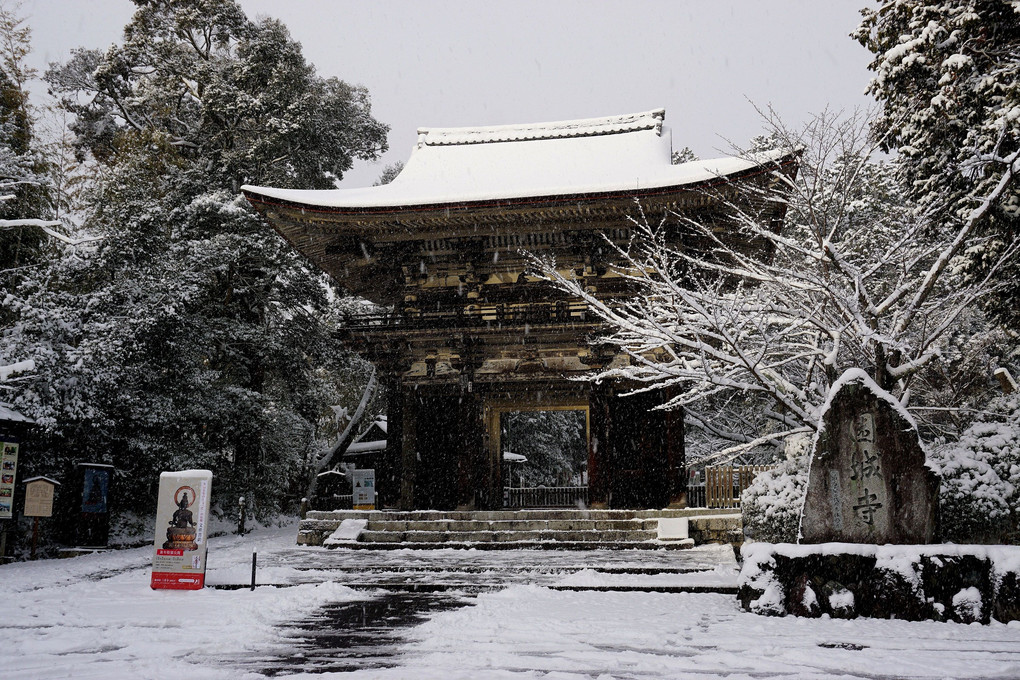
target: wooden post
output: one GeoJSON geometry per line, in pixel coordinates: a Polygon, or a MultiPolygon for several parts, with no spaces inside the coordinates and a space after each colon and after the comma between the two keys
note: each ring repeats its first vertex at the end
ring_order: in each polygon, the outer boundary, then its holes
{"type": "Polygon", "coordinates": [[[400,510],[410,510],[415,509],[415,480],[417,469],[417,452],[416,448],[417,424],[417,401],[410,392],[410,388],[402,387],[396,397],[401,400],[401,437],[400,442],[401,470],[400,510]]]}
{"type": "Polygon", "coordinates": [[[30,559],[34,560],[36,559],[36,555],[38,539],[39,518],[34,516],[33,521],[33,526],[32,541],[31,548],[30,559]]]}
{"type": "Polygon", "coordinates": [[[685,508],[689,505],[687,492],[688,480],[688,474],[685,451],[685,437],[684,412],[682,408],[664,413],[666,435],[665,439],[667,468],[668,472],[668,508],[685,508]]]}
{"type": "Polygon", "coordinates": [[[589,488],[589,507],[597,509],[609,508],[609,473],[610,429],[608,408],[609,396],[607,387],[592,385],[589,400],[589,453],[588,466],[589,488]]]}

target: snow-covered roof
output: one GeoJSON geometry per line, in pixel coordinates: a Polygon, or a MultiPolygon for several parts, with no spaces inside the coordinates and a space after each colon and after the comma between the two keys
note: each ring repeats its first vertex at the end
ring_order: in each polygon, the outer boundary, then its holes
{"type": "MultiPolygon", "coordinates": [[[[371,425],[380,429],[382,433],[387,434],[388,432],[388,421],[386,415],[378,415],[371,425]]],[[[365,434],[367,434],[368,430],[365,431],[359,439],[363,439],[365,434]]]]}
{"type": "Polygon", "coordinates": [[[664,108],[647,112],[615,116],[555,122],[459,128],[418,128],[418,146],[429,145],[454,145],[576,137],[582,137],[645,130],[654,130],[660,134],[665,114],[664,108]]]}
{"type": "Polygon", "coordinates": [[[375,451],[382,451],[386,449],[387,444],[386,440],[375,440],[377,441],[355,442],[348,446],[343,456],[363,454],[375,451]]]}
{"type": "Polygon", "coordinates": [[[21,484],[27,484],[38,481],[44,481],[48,483],[55,485],[61,485],[60,482],[45,476],[35,476],[28,479],[23,480],[21,484]]]}
{"type": "Polygon", "coordinates": [[[404,207],[551,196],[567,196],[664,188],[692,184],[756,168],[759,163],[784,157],[788,152],[775,152],[753,159],[729,157],[672,165],[671,133],[663,124],[664,108],[647,112],[610,117],[546,123],[468,128],[423,128],[403,170],[391,183],[374,187],[332,190],[292,190],[245,185],[242,189],[256,200],[265,199],[337,210],[404,207]]]}
{"type": "Polygon", "coordinates": [[[5,404],[0,403],[0,421],[29,423],[34,423],[34,420],[24,415],[5,404]]]}

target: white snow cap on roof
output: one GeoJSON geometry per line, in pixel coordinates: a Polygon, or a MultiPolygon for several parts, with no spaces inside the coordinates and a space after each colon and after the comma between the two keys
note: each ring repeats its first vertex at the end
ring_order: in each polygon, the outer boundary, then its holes
{"type": "Polygon", "coordinates": [[[4,403],[0,403],[0,421],[30,423],[34,423],[35,421],[15,410],[9,405],[4,403]]]}
{"type": "Polygon", "coordinates": [[[469,128],[421,128],[418,142],[404,168],[389,185],[355,189],[304,191],[248,186],[243,189],[270,199],[278,199],[313,207],[360,209],[404,207],[612,192],[627,192],[687,185],[754,168],[760,163],[783,157],[788,151],[769,152],[756,158],[729,157],[672,165],[671,135],[663,123],[664,109],[620,116],[545,123],[469,128]]]}
{"type": "Polygon", "coordinates": [[[462,128],[418,128],[418,147],[426,145],[456,145],[591,136],[643,130],[653,130],[660,136],[666,109],[657,109],[649,112],[606,117],[555,122],[462,128]]]}

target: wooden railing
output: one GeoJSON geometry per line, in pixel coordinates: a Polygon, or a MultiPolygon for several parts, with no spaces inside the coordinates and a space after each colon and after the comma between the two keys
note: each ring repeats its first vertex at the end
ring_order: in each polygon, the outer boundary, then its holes
{"type": "Polygon", "coordinates": [[[352,509],[353,499],[353,494],[334,494],[327,496],[322,496],[315,499],[316,501],[313,505],[313,509],[318,510],[348,510],[352,509]]]}
{"type": "Polygon", "coordinates": [[[504,487],[504,508],[539,508],[588,506],[588,486],[570,486],[568,487],[528,487],[520,488],[504,487]]]}
{"type": "Polygon", "coordinates": [[[374,314],[352,315],[344,328],[344,333],[358,333],[375,331],[385,328],[444,328],[486,326],[494,323],[512,325],[539,324],[561,324],[567,322],[583,322],[589,318],[587,303],[577,300],[560,300],[552,302],[508,303],[461,305],[434,310],[405,309],[401,312],[382,315],[374,314]]]}
{"type": "MultiPolygon", "coordinates": [[[[713,508],[740,508],[740,497],[743,490],[750,486],[756,476],[762,472],[773,469],[773,465],[758,465],[756,466],[714,466],[705,468],[704,501],[704,507],[713,508]]],[[[690,502],[690,489],[689,492],[689,503],[694,507],[690,502]]]]}
{"type": "Polygon", "coordinates": [[[688,507],[697,508],[702,508],[707,507],[706,492],[706,488],[704,483],[692,483],[688,485],[687,492],[687,499],[688,507]]]}

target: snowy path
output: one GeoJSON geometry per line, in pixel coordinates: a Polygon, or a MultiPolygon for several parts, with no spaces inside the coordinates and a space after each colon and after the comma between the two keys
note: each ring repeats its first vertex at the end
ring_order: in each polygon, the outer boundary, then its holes
{"type": "Polygon", "coordinates": [[[986,626],[870,620],[847,621],[764,618],[742,612],[732,595],[665,592],[599,592],[596,588],[671,588],[733,584],[732,552],[712,546],[691,551],[634,552],[362,551],[331,551],[294,547],[294,527],[210,540],[210,584],[218,587],[248,583],[252,548],[259,552],[259,583],[284,586],[234,589],[215,587],[188,593],[149,590],[149,549],[128,550],[70,559],[0,566],[0,578],[10,596],[0,623],[0,665],[6,678],[187,678],[191,679],[281,677],[415,679],[556,678],[646,679],[689,678],[1020,678],[1020,624],[986,626]]]}

